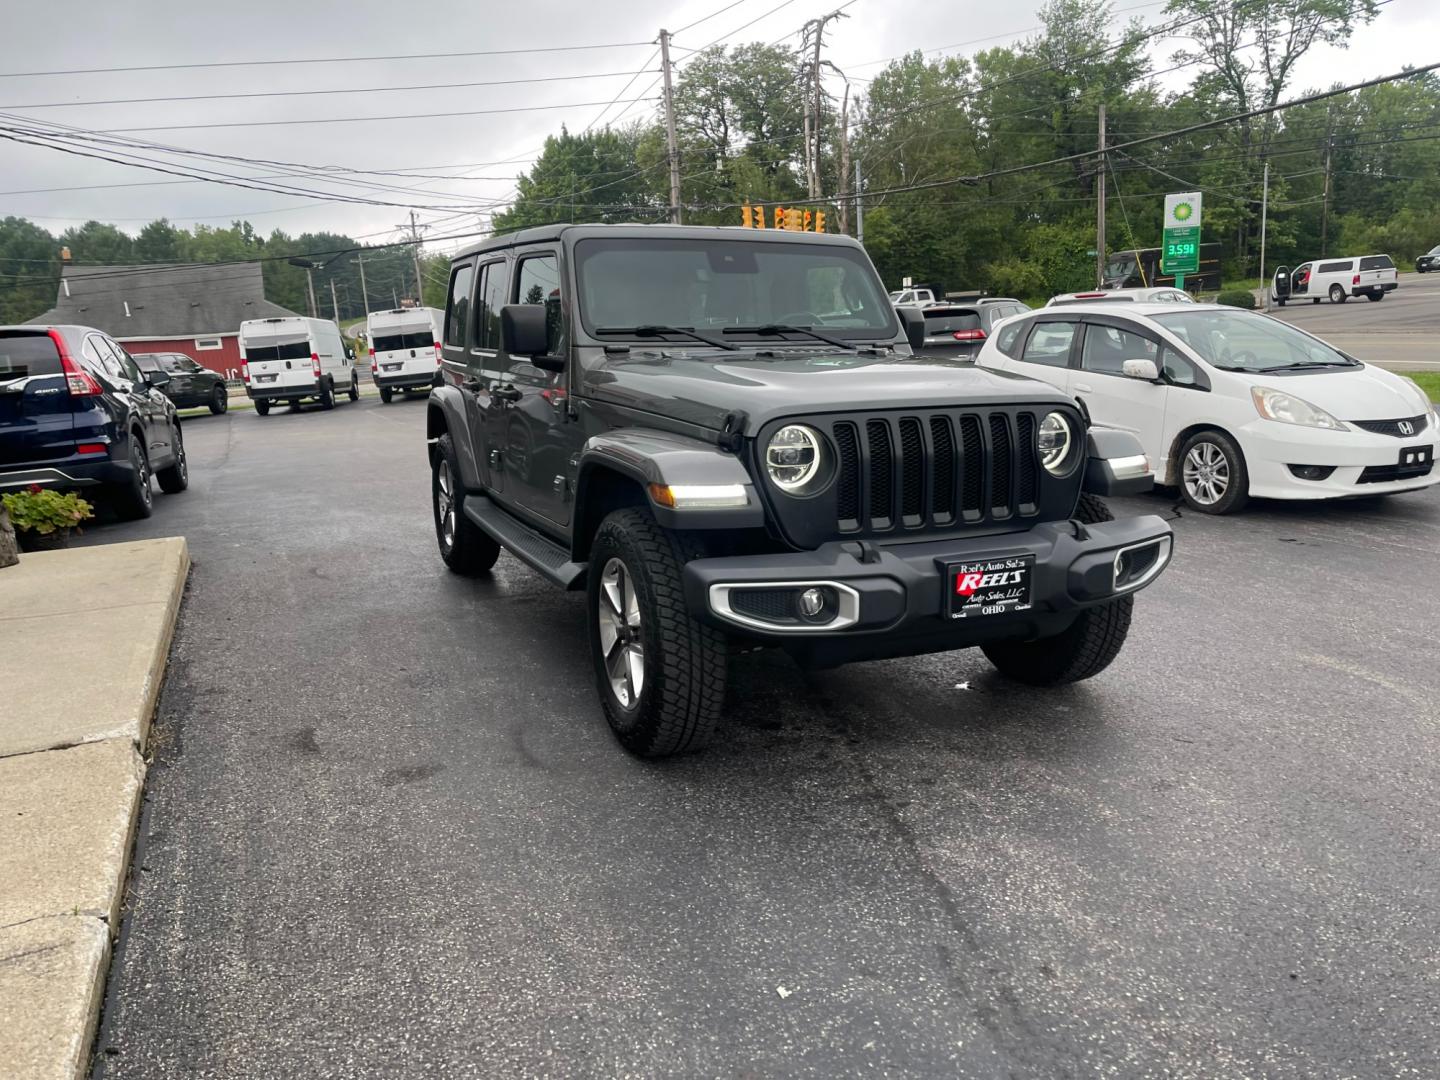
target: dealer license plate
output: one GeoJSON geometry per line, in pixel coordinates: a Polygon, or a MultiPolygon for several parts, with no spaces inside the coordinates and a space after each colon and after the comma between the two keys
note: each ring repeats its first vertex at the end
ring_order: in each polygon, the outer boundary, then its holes
{"type": "Polygon", "coordinates": [[[946,568],[947,612],[951,620],[1028,611],[1032,606],[1032,580],[1035,555],[1024,555],[948,564],[946,568]]]}
{"type": "Polygon", "coordinates": [[[274,382],[278,376],[274,374],[261,374],[256,376],[256,381],[260,383],[267,383],[274,382]]]}
{"type": "Polygon", "coordinates": [[[382,370],[389,372],[398,371],[403,367],[403,363],[390,363],[382,365],[382,370]]]}

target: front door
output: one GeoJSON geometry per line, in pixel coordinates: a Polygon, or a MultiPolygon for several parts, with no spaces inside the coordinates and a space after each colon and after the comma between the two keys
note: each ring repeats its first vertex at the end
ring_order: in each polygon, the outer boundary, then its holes
{"type": "MultiPolygon", "coordinates": [[[[578,426],[568,419],[567,383],[564,372],[552,372],[535,365],[530,358],[501,356],[506,368],[504,384],[491,393],[503,396],[504,460],[508,484],[516,501],[526,509],[562,526],[570,521],[576,467],[572,460],[579,448],[570,444],[578,435],[578,426]]],[[[544,305],[547,317],[547,354],[552,357],[565,357],[568,346],[558,251],[541,250],[519,256],[509,303],[544,305]]]]}
{"type": "Polygon", "coordinates": [[[1310,262],[1297,267],[1290,275],[1290,292],[1292,297],[1304,297],[1310,295],[1310,279],[1313,266],[1310,262]]]}
{"type": "Polygon", "coordinates": [[[1099,320],[1086,320],[1079,370],[1073,373],[1070,386],[1073,396],[1083,401],[1095,424],[1129,432],[1138,438],[1152,462],[1164,461],[1163,438],[1166,406],[1170,389],[1165,383],[1155,383],[1123,375],[1123,363],[1127,360],[1148,359],[1154,363],[1158,372],[1162,370],[1161,346],[1154,340],[1138,332],[1134,325],[1118,320],[1099,320]]]}

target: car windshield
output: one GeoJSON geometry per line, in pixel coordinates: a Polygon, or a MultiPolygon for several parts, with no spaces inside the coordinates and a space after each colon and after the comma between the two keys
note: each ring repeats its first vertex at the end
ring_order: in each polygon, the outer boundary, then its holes
{"type": "MultiPolygon", "coordinates": [[[[704,331],[746,327],[759,328],[778,324],[817,328],[842,338],[889,339],[897,333],[895,312],[863,253],[850,247],[817,243],[735,240],[647,238],[584,239],[576,244],[576,270],[581,320],[587,331],[619,333],[625,328],[660,325],[704,331]]],[[[757,330],[754,336],[774,341],[757,330]]]]}
{"type": "Polygon", "coordinates": [[[1353,367],[1359,363],[1322,342],[1268,316],[1240,311],[1201,310],[1153,315],[1154,321],[1172,332],[1207,362],[1220,369],[1260,372],[1312,367],[1353,367]]]}
{"type": "Polygon", "coordinates": [[[1438,245],[1431,249],[1427,254],[1434,256],[1435,255],[1440,255],[1440,245],[1438,245]]]}

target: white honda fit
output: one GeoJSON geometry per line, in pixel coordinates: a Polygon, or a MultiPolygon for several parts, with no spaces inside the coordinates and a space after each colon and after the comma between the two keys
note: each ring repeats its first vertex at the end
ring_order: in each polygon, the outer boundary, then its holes
{"type": "Polygon", "coordinates": [[[1440,421],[1431,402],[1413,381],[1366,364],[1287,324],[1258,313],[1218,305],[1071,305],[1018,315],[999,324],[975,360],[981,366],[1043,379],[1082,401],[1097,424],[1133,432],[1147,449],[1158,483],[1178,487],[1189,506],[1219,515],[1239,509],[1249,496],[1283,499],[1316,499],[1393,494],[1440,484],[1433,460],[1440,447],[1440,421]]]}

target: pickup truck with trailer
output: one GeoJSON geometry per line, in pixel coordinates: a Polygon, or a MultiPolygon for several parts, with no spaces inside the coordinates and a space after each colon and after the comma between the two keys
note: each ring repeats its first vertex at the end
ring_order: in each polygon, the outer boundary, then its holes
{"type": "Polygon", "coordinates": [[[504,549],[560,588],[585,591],[590,656],[602,709],[620,743],[639,756],[660,757],[703,747],[720,718],[733,653],[774,646],[810,667],[978,647],[1005,676],[1033,685],[1058,686],[1098,674],[1117,656],[1127,636],[1136,592],[1155,580],[1171,557],[1171,528],[1155,514],[1114,520],[1099,496],[1141,492],[1153,484],[1149,463],[1132,434],[1093,428],[1075,400],[1042,382],[915,354],[926,333],[921,310],[894,308],[862,247],[845,236],[657,225],[550,225],[485,240],[452,259],[439,384],[428,399],[427,440],[434,526],[441,559],[456,574],[486,574],[504,549]]]}

